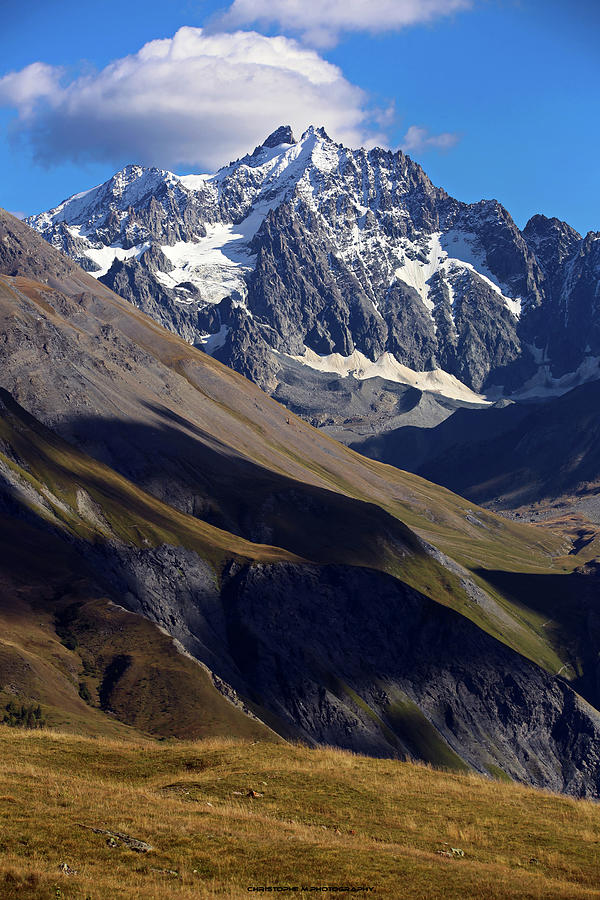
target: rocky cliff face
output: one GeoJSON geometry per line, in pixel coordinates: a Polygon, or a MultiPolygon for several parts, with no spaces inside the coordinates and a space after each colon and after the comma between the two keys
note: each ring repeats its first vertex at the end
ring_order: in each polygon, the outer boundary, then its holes
{"type": "Polygon", "coordinates": [[[542,287],[545,300],[544,309],[535,311],[527,325],[530,332],[536,336],[536,343],[540,350],[540,358],[554,376],[561,377],[577,368],[584,359],[600,356],[600,233],[590,232],[584,239],[564,222],[536,215],[528,222],[523,234],[539,262],[542,273],[542,287]]]}
{"type": "Polygon", "coordinates": [[[315,740],[382,755],[414,751],[420,740],[427,740],[427,720],[452,751],[480,771],[500,763],[515,778],[583,794],[600,773],[600,716],[567,687],[516,655],[452,611],[433,608],[430,601],[388,577],[365,570],[351,570],[340,567],[254,566],[241,572],[225,587],[225,606],[230,650],[247,683],[279,714],[315,740]],[[418,709],[425,713],[420,734],[418,709]]]}
{"type": "Polygon", "coordinates": [[[211,175],[178,176],[166,171],[128,166],[106,183],[29,220],[53,245],[65,251],[99,279],[177,333],[272,391],[277,390],[281,360],[295,357],[326,370],[337,371],[341,357],[350,362],[347,368],[360,379],[365,362],[381,362],[388,380],[406,382],[405,366],[413,372],[434,371],[453,376],[477,393],[491,389],[507,395],[526,386],[553,387],[564,374],[579,371],[583,380],[598,376],[600,313],[598,309],[599,235],[580,236],[566,224],[536,215],[521,233],[506,210],[494,200],[465,205],[434,186],[419,165],[399,151],[349,149],[333,142],[322,129],[310,128],[298,142],[284,125],[250,154],[211,175]]]}
{"type": "Polygon", "coordinates": [[[454,611],[444,608],[395,579],[370,570],[344,566],[233,564],[223,574],[219,590],[208,565],[195,554],[175,546],[138,550],[109,546],[88,556],[128,608],[140,612],[175,637],[186,650],[210,669],[217,684],[285,736],[316,744],[333,745],[379,757],[418,758],[459,770],[465,765],[492,775],[500,769],[519,781],[579,796],[600,797],[600,715],[568,686],[501,644],[454,611]]]}

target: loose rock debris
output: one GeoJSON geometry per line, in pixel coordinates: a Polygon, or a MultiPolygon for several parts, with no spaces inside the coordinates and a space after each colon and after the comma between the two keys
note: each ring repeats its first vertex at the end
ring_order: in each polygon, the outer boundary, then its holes
{"type": "Polygon", "coordinates": [[[72,869],[65,861],[59,865],[59,871],[66,875],[71,876],[78,874],[76,870],[72,869]]]}
{"type": "Polygon", "coordinates": [[[107,835],[109,839],[107,842],[109,846],[114,847],[119,842],[132,851],[140,853],[146,853],[154,849],[151,845],[144,841],[132,837],[126,834],[90,826],[79,823],[74,823],[79,827],[89,830],[97,834],[107,835]],[[116,842],[112,844],[111,840],[116,842]]]}
{"type": "Polygon", "coordinates": [[[450,847],[450,848],[443,850],[437,850],[436,853],[443,856],[450,858],[461,858],[465,856],[464,850],[457,848],[450,847]]]}

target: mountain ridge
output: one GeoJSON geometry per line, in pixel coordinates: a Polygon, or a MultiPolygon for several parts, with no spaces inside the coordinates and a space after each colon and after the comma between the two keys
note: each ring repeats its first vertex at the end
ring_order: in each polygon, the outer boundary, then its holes
{"type": "MultiPolygon", "coordinates": [[[[584,238],[560,221],[534,215],[521,233],[505,209],[493,199],[465,205],[433,185],[421,167],[400,151],[346,149],[312,126],[296,142],[287,126],[281,126],[250,154],[210,175],[178,176],[162,170],[128,166],[103,185],[63,202],[55,210],[27,219],[49,241],[82,263],[106,284],[171,329],[273,392],[285,378],[286,360],[293,358],[310,365],[310,352],[317,354],[326,370],[331,354],[349,359],[356,350],[375,363],[388,353],[391,361],[415,371],[449,373],[476,393],[561,392],[564,378],[584,380],[598,377],[600,334],[592,300],[600,266],[600,245],[594,232],[584,238]],[[549,259],[558,244],[563,248],[553,269],[549,259]]],[[[403,373],[387,369],[386,376],[402,383],[403,373]]],[[[359,366],[349,369],[361,378],[359,366]]]]}
{"type": "MultiPolygon", "coordinates": [[[[415,476],[366,460],[299,420],[241,376],[164,329],[57,252],[26,225],[0,213],[0,354],[4,405],[0,411],[1,514],[9,563],[17,565],[19,595],[30,603],[23,623],[30,621],[41,601],[80,661],[70,656],[69,690],[77,692],[77,666],[88,665],[90,687],[129,724],[156,733],[198,733],[210,709],[222,726],[227,716],[214,693],[219,683],[279,735],[314,743],[332,743],[380,756],[422,756],[437,764],[506,772],[515,779],[595,797],[600,769],[600,715],[574,692],[574,687],[596,700],[593,672],[595,639],[586,628],[594,603],[581,604],[577,620],[563,621],[571,590],[595,586],[594,576],[567,576],[592,548],[570,559],[561,536],[509,522],[415,476]],[[159,627],[211,672],[215,681],[200,685],[191,662],[185,672],[199,701],[190,711],[181,697],[168,701],[180,678],[160,650],[165,679],[147,679],[144,658],[95,641],[106,615],[125,629],[159,627]],[[557,593],[556,629],[550,632],[536,607],[527,607],[532,582],[540,588],[551,574],[557,593]],[[26,533],[35,547],[54,548],[32,558],[37,568],[29,575],[17,551],[26,533]],[[45,559],[75,558],[86,561],[62,566],[62,582],[45,559]],[[511,575],[510,591],[503,588],[498,569],[511,575]]],[[[19,696],[36,697],[23,679],[19,696]]],[[[15,594],[15,582],[8,582],[5,597],[15,594]]]]}

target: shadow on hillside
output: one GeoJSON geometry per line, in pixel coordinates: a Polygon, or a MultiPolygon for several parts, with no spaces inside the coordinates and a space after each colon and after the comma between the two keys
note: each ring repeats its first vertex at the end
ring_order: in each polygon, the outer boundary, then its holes
{"type": "MultiPolygon", "coordinates": [[[[303,728],[299,736],[377,756],[404,756],[406,747],[413,757],[452,768],[463,765],[449,746],[463,747],[475,713],[480,719],[468,741],[475,754],[491,736],[517,760],[521,744],[513,746],[515,733],[533,709],[547,726],[548,759],[567,756],[582,726],[593,729],[593,722],[573,709],[546,674],[451,608],[444,607],[392,577],[366,568],[327,565],[322,567],[281,565],[245,567],[225,577],[220,595],[196,588],[192,572],[198,561],[182,552],[176,559],[159,547],[135,548],[104,541],[92,544],[61,531],[23,503],[3,477],[0,481],[0,533],[3,549],[23,586],[35,575],[34,601],[55,603],[89,572],[92,592],[102,584],[119,605],[128,605],[127,595],[140,605],[136,609],[163,626],[218,675],[264,709],[280,732],[303,728]],[[380,687],[390,684],[401,698],[389,707],[380,687]],[[357,711],[370,728],[355,728],[357,711]],[[36,590],[45,576],[47,593],[36,590]]],[[[548,786],[541,773],[532,772],[533,783],[548,786]]],[[[524,742],[526,760],[530,752],[527,735],[524,742]]],[[[1,602],[12,603],[8,594],[1,602]]]]}
{"type": "MultiPolygon", "coordinates": [[[[73,583],[79,579],[92,578],[92,570],[87,564],[84,542],[66,538],[65,533],[45,518],[40,512],[27,503],[25,498],[0,472],[0,573],[15,583],[35,584],[42,594],[67,593],[73,583]]],[[[12,593],[5,596],[0,590],[0,600],[11,603],[13,599],[12,593]]]]}
{"type": "MultiPolygon", "coordinates": [[[[297,481],[238,454],[223,440],[219,440],[199,426],[162,407],[148,407],[157,418],[157,424],[92,417],[78,417],[61,426],[62,435],[68,441],[171,507],[252,542],[274,545],[316,562],[331,562],[378,566],[389,545],[400,555],[407,550],[421,552],[420,544],[408,528],[378,506],[348,497],[334,491],[297,481]]],[[[42,433],[53,444],[57,438],[11,399],[5,399],[24,427],[42,433]]],[[[106,480],[93,464],[86,473],[84,483],[106,493],[106,480]]],[[[47,462],[70,478],[69,463],[42,459],[45,451],[39,446],[36,451],[44,466],[47,462]]],[[[122,501],[125,505],[134,501],[124,492],[122,501]]]]}
{"type": "Polygon", "coordinates": [[[577,679],[569,681],[572,686],[597,707],[600,703],[600,670],[598,666],[598,654],[600,650],[600,577],[576,573],[566,574],[549,574],[519,573],[485,569],[481,568],[473,571],[517,605],[538,615],[543,618],[542,629],[554,643],[566,649],[571,657],[573,667],[577,673],[577,679]]]}
{"type": "MultiPolygon", "coordinates": [[[[384,542],[391,543],[399,560],[404,547],[416,547],[412,533],[397,520],[373,504],[358,501],[332,491],[297,482],[254,461],[237,455],[229,446],[225,435],[220,441],[199,426],[159,406],[149,409],[157,417],[156,424],[78,416],[61,429],[74,443],[167,504],[255,542],[274,544],[315,563],[333,563],[375,567],[381,563],[384,542]]],[[[567,646],[574,660],[581,658],[583,669],[576,687],[595,704],[598,700],[595,656],[600,643],[594,627],[598,596],[598,580],[587,576],[530,575],[482,570],[477,573],[520,605],[548,618],[547,629],[555,628],[554,639],[567,646]]],[[[132,494],[92,463],[81,479],[82,486],[94,488],[135,515],[149,516],[147,507],[137,511],[132,494]]],[[[20,420],[19,429],[25,440],[31,428],[56,447],[57,438],[13,401],[6,399],[12,415],[20,420]]],[[[73,476],[67,456],[59,463],[53,453],[52,466],[72,481],[73,476]]],[[[43,461],[43,443],[38,441],[42,467],[51,460],[43,461]]]]}
{"type": "Polygon", "coordinates": [[[530,413],[530,407],[514,404],[503,408],[470,409],[460,408],[440,423],[431,428],[407,425],[372,436],[351,445],[353,449],[367,456],[409,471],[414,472],[467,496],[469,486],[478,482],[472,479],[477,466],[486,467],[496,451],[492,449],[530,413]]]}

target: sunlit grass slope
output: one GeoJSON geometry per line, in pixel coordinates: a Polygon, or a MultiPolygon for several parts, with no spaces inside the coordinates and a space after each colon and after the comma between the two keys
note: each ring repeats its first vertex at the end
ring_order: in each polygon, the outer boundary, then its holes
{"type": "MultiPolygon", "coordinates": [[[[367,896],[408,900],[501,900],[600,897],[600,806],[470,775],[451,774],[407,763],[370,759],[328,749],[312,750],[290,745],[216,739],[193,743],[153,743],[81,738],[53,732],[21,732],[0,725],[0,894],[3,898],[85,900],[149,898],[249,897],[248,887],[314,887],[330,886],[372,887],[367,896]],[[131,851],[117,835],[141,839],[155,848],[145,854],[131,851]]],[[[295,896],[314,896],[313,892],[298,890],[295,896]]]]}

